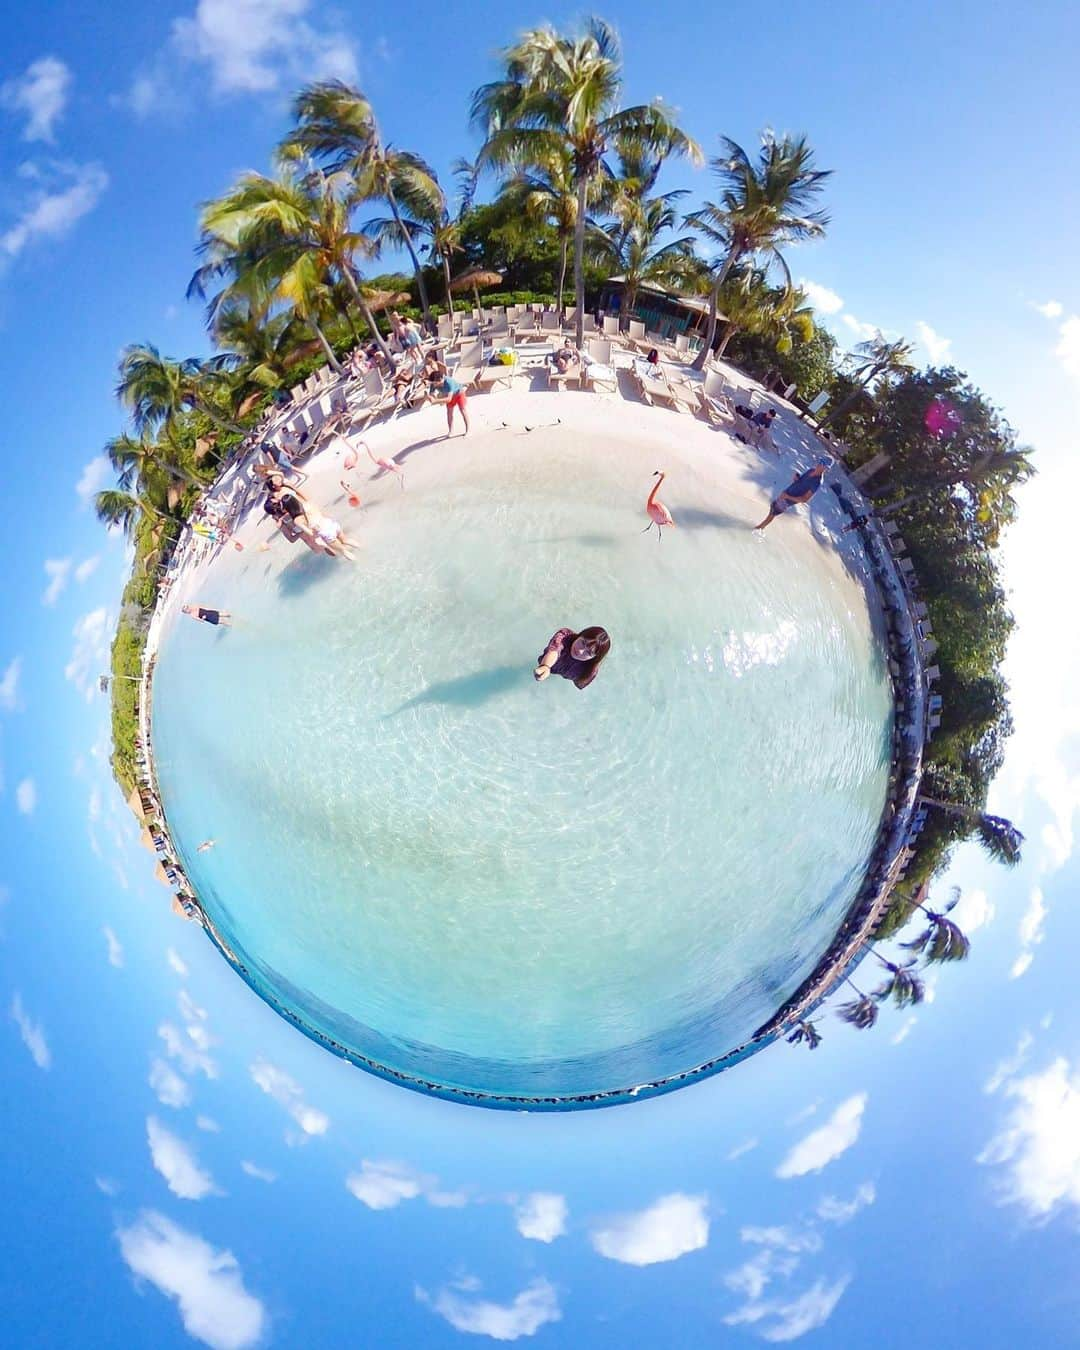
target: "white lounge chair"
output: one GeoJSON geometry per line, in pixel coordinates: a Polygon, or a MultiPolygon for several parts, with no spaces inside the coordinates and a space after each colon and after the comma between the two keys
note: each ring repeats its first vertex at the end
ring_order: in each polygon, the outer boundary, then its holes
{"type": "Polygon", "coordinates": [[[617,389],[617,375],[611,363],[612,341],[608,338],[589,340],[583,361],[582,386],[593,389],[608,388],[614,393],[617,389]]]}
{"type": "Polygon", "coordinates": [[[472,384],[476,379],[483,366],[483,342],[482,338],[477,338],[461,348],[456,366],[453,371],[453,378],[466,385],[472,384]]]}
{"type": "Polygon", "coordinates": [[[614,315],[605,315],[603,319],[602,330],[605,337],[617,337],[620,332],[620,319],[618,314],[614,315]]]}

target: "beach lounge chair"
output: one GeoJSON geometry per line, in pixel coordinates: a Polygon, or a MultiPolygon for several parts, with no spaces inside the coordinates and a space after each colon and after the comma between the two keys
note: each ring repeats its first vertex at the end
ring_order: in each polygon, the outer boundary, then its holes
{"type": "Polygon", "coordinates": [[[704,381],[697,387],[701,411],[711,425],[727,430],[737,422],[733,403],[724,380],[720,373],[714,370],[705,373],[704,381]]]}
{"type": "Polygon", "coordinates": [[[516,375],[520,373],[520,368],[515,354],[513,361],[509,364],[501,362],[493,363],[489,360],[486,364],[482,365],[474,377],[472,387],[478,389],[491,389],[500,384],[509,386],[516,375]]]}
{"type": "Polygon", "coordinates": [[[472,384],[483,367],[483,341],[480,337],[475,339],[463,346],[459,354],[457,363],[452,373],[453,378],[466,385],[472,384]]]}
{"type": "Polygon", "coordinates": [[[564,332],[569,334],[576,333],[576,327],[577,311],[576,306],[566,310],[563,316],[562,323],[562,327],[564,332]]]}
{"type": "Polygon", "coordinates": [[[637,320],[630,320],[627,332],[624,339],[628,342],[631,347],[647,354],[653,344],[648,341],[644,322],[637,320]]]}
{"type": "Polygon", "coordinates": [[[821,391],[807,406],[806,410],[808,414],[816,418],[817,415],[829,400],[829,395],[827,391],[821,391]]]}
{"type": "Polygon", "coordinates": [[[618,314],[613,315],[605,315],[602,324],[602,331],[605,337],[618,337],[620,330],[620,319],[618,314]]]}
{"type": "Polygon", "coordinates": [[[638,358],[631,363],[630,371],[632,382],[646,404],[653,406],[658,402],[663,403],[677,411],[681,406],[662,371],[651,366],[642,359],[638,358]]]}
{"type": "Polygon", "coordinates": [[[569,365],[565,372],[560,372],[550,357],[544,361],[547,388],[561,393],[562,387],[572,381],[576,381],[581,388],[583,380],[584,367],[579,355],[579,360],[569,365]]]}
{"type": "Polygon", "coordinates": [[[554,310],[544,312],[541,316],[541,329],[544,334],[555,334],[561,332],[561,325],[558,313],[554,310]]]}
{"type": "Polygon", "coordinates": [[[610,339],[589,339],[586,352],[583,358],[582,387],[592,389],[607,388],[616,393],[618,385],[616,372],[611,364],[612,343],[610,339]]]}

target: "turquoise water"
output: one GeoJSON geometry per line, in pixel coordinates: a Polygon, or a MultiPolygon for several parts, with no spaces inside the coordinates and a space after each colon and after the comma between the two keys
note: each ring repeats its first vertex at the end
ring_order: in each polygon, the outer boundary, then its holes
{"type": "Polygon", "coordinates": [[[891,707],[886,674],[860,588],[802,520],[784,519],[763,540],[720,511],[689,508],[665,491],[680,529],[642,537],[642,479],[589,468],[569,444],[539,457],[520,438],[493,463],[460,466],[437,481],[379,485],[363,513],[335,506],[365,543],[354,567],[275,541],[270,553],[224,554],[197,598],[233,611],[231,630],[174,620],[157,659],[153,728],[160,785],[174,837],[206,908],[259,991],[311,1029],[399,1074],[492,1096],[585,1094],[621,1089],[684,1071],[740,1046],[814,968],[858,888],[884,800],[891,707]],[[583,693],[557,677],[536,686],[530,669],[552,631],[562,625],[606,625],[614,647],[596,682],[583,693]]]}

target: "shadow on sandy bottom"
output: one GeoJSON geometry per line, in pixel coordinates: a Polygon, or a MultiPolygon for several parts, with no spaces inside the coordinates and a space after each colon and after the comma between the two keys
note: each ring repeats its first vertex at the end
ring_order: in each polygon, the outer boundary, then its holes
{"type": "Polygon", "coordinates": [[[409,709],[427,704],[463,707],[476,707],[499,695],[531,680],[531,670],[519,664],[503,666],[476,672],[433,684],[402,704],[391,713],[384,714],[385,717],[393,717],[409,709]]]}
{"type": "Polygon", "coordinates": [[[289,563],[279,575],[278,585],[282,595],[301,595],[318,583],[334,569],[343,565],[342,561],[325,554],[316,553],[305,548],[304,553],[289,563]]]}

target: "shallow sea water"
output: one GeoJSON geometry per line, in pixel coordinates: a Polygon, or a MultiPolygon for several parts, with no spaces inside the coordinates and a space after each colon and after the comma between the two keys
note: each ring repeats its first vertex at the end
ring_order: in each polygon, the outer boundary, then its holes
{"type": "Polygon", "coordinates": [[[224,554],[200,601],[233,610],[233,629],[173,620],[157,660],[153,731],[160,784],[173,835],[205,906],[259,991],[314,1030],[392,1070],[445,1086],[499,1096],[584,1094],[631,1087],[688,1069],[740,1046],[813,969],[857,890],[884,800],[891,707],[886,671],[861,590],[822,542],[807,543],[806,520],[783,519],[761,539],[720,508],[680,502],[677,480],[662,493],[680,524],[661,541],[640,534],[649,478],[591,465],[569,434],[540,457],[521,436],[439,480],[380,485],[364,512],[334,507],[365,543],[354,567],[275,541],[271,553],[224,554]],[[557,677],[536,686],[530,670],[551,633],[560,626],[607,626],[614,646],[595,683],[583,693],[557,677]]]}

